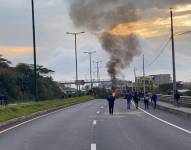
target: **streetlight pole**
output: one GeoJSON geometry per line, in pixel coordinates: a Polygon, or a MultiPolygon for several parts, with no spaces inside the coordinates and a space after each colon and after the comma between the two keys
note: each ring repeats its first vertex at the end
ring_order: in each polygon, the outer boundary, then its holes
{"type": "MultiPolygon", "coordinates": [[[[75,57],[76,71],[76,83],[78,80],[78,62],[77,49],[77,35],[86,33],[84,32],[76,32],[72,33],[70,32],[66,32],[66,34],[69,34],[74,36],[75,38],[75,57]]],[[[76,85],[77,93],[77,95],[79,91],[77,90],[79,90],[78,85],[77,83],[76,85]]]]}
{"type": "Polygon", "coordinates": [[[176,92],[176,73],[175,58],[175,53],[174,38],[174,34],[173,19],[173,15],[172,8],[170,8],[171,22],[171,34],[172,48],[172,59],[173,73],[173,98],[175,103],[175,97],[174,96],[176,92]]]}
{"type": "Polygon", "coordinates": [[[137,88],[136,85],[137,87],[136,82],[136,68],[134,66],[134,72],[135,84],[135,88],[134,86],[136,92],[137,88]]]}
{"type": "Polygon", "coordinates": [[[145,62],[144,53],[143,56],[143,82],[144,94],[144,98],[145,96],[146,89],[145,86],[145,62]]]}
{"type": "Polygon", "coordinates": [[[93,62],[96,63],[97,71],[97,81],[98,83],[100,79],[99,72],[100,72],[99,69],[99,63],[103,62],[101,61],[97,61],[93,62]]]}
{"type": "Polygon", "coordinates": [[[83,52],[89,55],[90,61],[90,75],[91,87],[91,91],[93,87],[92,74],[92,54],[96,53],[96,51],[92,51],[88,52],[83,52]]]}
{"type": "Polygon", "coordinates": [[[35,26],[35,21],[34,6],[34,2],[35,1],[31,0],[32,12],[32,23],[33,37],[33,47],[34,61],[34,88],[35,100],[37,101],[38,100],[38,96],[37,83],[37,72],[36,57],[36,41],[35,26]]]}

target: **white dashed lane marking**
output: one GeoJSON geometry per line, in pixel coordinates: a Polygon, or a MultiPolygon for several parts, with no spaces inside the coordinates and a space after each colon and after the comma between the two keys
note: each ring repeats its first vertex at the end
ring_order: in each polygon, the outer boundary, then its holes
{"type": "Polygon", "coordinates": [[[96,144],[91,144],[91,150],[96,150],[96,144]]]}
{"type": "Polygon", "coordinates": [[[97,121],[95,120],[93,120],[93,125],[96,125],[97,123],[97,121]]]}

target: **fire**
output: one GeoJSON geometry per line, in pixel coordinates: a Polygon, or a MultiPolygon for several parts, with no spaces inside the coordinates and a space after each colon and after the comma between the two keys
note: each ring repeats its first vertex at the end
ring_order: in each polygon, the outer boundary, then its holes
{"type": "Polygon", "coordinates": [[[116,93],[115,90],[112,94],[113,97],[116,97],[116,93]]]}

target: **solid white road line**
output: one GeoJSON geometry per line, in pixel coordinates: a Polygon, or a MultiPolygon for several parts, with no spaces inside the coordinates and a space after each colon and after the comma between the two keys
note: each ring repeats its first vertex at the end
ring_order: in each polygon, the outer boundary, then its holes
{"type": "Polygon", "coordinates": [[[63,109],[61,109],[48,113],[44,115],[39,116],[32,119],[28,120],[16,125],[1,131],[0,130],[0,134],[1,134],[13,129],[25,124],[33,121],[39,119],[43,117],[45,117],[52,114],[62,111],[63,111],[64,107],[63,109]]]}
{"type": "Polygon", "coordinates": [[[139,109],[148,115],[164,123],[176,128],[189,134],[191,134],[191,131],[187,130],[176,125],[162,119],[155,116],[140,108],[139,109]]]}
{"type": "Polygon", "coordinates": [[[91,150],[96,150],[96,144],[91,144],[91,150]]]}
{"type": "MultiPolygon", "coordinates": [[[[191,134],[191,131],[188,130],[180,127],[176,125],[162,119],[157,117],[154,115],[153,115],[150,113],[146,111],[139,107],[139,111],[140,110],[150,116],[168,125],[178,129],[185,132],[189,134],[191,134]]],[[[135,106],[134,102],[133,105],[135,106]]]]}
{"type": "Polygon", "coordinates": [[[93,120],[93,125],[96,125],[97,123],[97,121],[95,120],[93,120]]]}
{"type": "Polygon", "coordinates": [[[61,108],[55,111],[53,111],[49,113],[42,115],[39,116],[32,119],[28,120],[16,125],[1,131],[0,130],[0,134],[4,133],[8,131],[16,128],[25,124],[33,121],[39,119],[50,115],[64,110],[65,109],[76,107],[77,106],[82,104],[77,104],[75,105],[70,106],[63,108],[61,108]]]}
{"type": "Polygon", "coordinates": [[[100,108],[103,109],[105,107],[101,106],[100,108]]]}
{"type": "Polygon", "coordinates": [[[98,114],[100,114],[100,111],[95,112],[98,114]]]}

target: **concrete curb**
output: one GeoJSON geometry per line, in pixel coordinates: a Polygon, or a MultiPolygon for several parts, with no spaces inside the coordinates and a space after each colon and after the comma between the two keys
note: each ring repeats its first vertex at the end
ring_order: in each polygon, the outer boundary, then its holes
{"type": "Polygon", "coordinates": [[[6,129],[14,126],[21,123],[37,117],[39,117],[52,112],[64,109],[69,108],[73,106],[76,106],[81,104],[84,103],[94,100],[94,99],[87,101],[76,104],[67,104],[67,105],[55,108],[42,111],[30,114],[30,115],[23,116],[13,119],[0,123],[0,131],[2,131],[6,129]]]}
{"type": "Polygon", "coordinates": [[[157,108],[161,110],[163,110],[177,115],[184,116],[190,118],[191,118],[191,114],[183,111],[171,108],[163,106],[159,104],[157,104],[157,108]]]}

